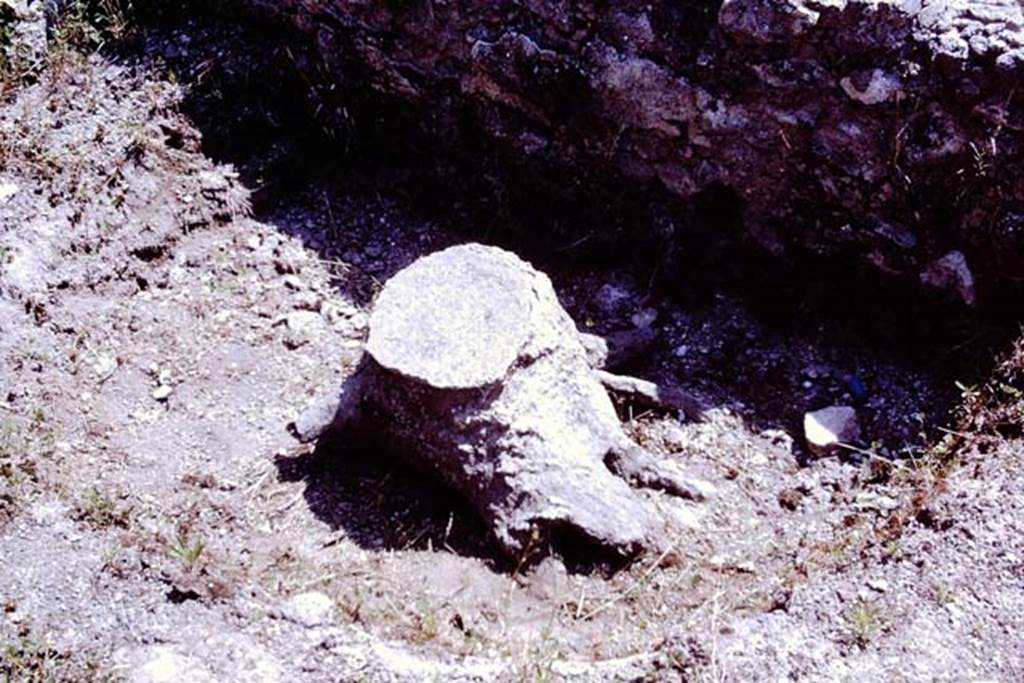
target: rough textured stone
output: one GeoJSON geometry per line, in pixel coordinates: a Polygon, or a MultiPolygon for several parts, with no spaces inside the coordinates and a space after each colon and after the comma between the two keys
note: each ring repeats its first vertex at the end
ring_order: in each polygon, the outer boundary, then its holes
{"type": "Polygon", "coordinates": [[[311,442],[323,435],[327,430],[342,430],[351,425],[358,422],[361,416],[361,402],[363,397],[362,374],[358,373],[351,377],[340,387],[317,396],[297,417],[289,426],[293,434],[302,442],[311,442]]]}
{"type": "Polygon", "coordinates": [[[585,350],[588,363],[592,368],[602,368],[607,365],[609,356],[609,349],[608,342],[600,336],[587,333],[580,333],[580,338],[585,350]]]}
{"type": "Polygon", "coordinates": [[[968,265],[966,258],[962,252],[954,250],[932,263],[921,275],[921,281],[926,284],[941,289],[948,289],[956,292],[966,305],[973,305],[976,301],[976,297],[973,274],[968,265]]]}
{"type": "Polygon", "coordinates": [[[533,294],[530,284],[531,276],[514,256],[472,245],[464,248],[459,258],[447,258],[439,268],[439,257],[423,259],[394,276],[381,293],[371,316],[367,350],[380,365],[440,389],[474,388],[495,383],[505,376],[528,339],[533,294]]]}
{"type": "Polygon", "coordinates": [[[130,681],[134,683],[177,683],[183,681],[194,681],[198,683],[213,683],[216,679],[198,662],[194,659],[178,652],[169,646],[154,646],[144,653],[140,652],[138,656],[144,659],[136,669],[131,672],[130,681]]]}
{"type": "Polygon", "coordinates": [[[827,455],[834,452],[841,447],[840,444],[850,444],[858,439],[860,435],[860,429],[855,408],[845,406],[832,406],[812,412],[806,413],[804,417],[804,429],[806,441],[809,449],[817,455],[827,455]]]}
{"type": "Polygon", "coordinates": [[[335,605],[331,598],[323,593],[316,591],[311,591],[292,596],[283,607],[283,616],[288,620],[308,628],[326,625],[332,621],[335,615],[335,605]]]}
{"type": "Polygon", "coordinates": [[[0,205],[7,203],[7,202],[19,192],[19,187],[13,183],[5,182],[0,182],[0,205]]]}

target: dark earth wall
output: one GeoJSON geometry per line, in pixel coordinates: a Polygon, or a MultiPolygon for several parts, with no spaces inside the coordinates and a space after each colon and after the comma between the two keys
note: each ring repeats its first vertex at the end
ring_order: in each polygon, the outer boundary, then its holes
{"type": "Polygon", "coordinates": [[[1024,111],[1018,86],[1024,57],[1024,18],[1018,0],[942,1],[779,0],[571,2],[531,0],[394,0],[378,2],[286,0],[236,0],[242,5],[299,30],[309,40],[297,63],[330,112],[332,86],[366,85],[417,121],[417,125],[443,148],[457,148],[465,139],[480,139],[520,169],[537,169],[536,181],[584,187],[596,176],[626,183],[656,183],[686,201],[714,194],[741,211],[745,234],[776,256],[853,261],[907,282],[923,283],[965,303],[984,302],[1024,277],[1024,111]]]}

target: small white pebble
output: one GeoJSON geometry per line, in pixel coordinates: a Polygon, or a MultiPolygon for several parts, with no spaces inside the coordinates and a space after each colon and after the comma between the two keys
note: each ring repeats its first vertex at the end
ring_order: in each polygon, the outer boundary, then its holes
{"type": "Polygon", "coordinates": [[[848,444],[859,438],[860,430],[855,409],[848,406],[831,406],[812,412],[806,413],[804,417],[804,428],[807,445],[810,450],[817,455],[825,455],[839,449],[842,444],[848,444]]]}
{"type": "Polygon", "coordinates": [[[658,314],[656,310],[652,308],[646,308],[631,316],[631,321],[636,327],[641,328],[650,327],[657,319],[658,314]]]}
{"type": "Polygon", "coordinates": [[[289,599],[283,609],[283,615],[288,620],[308,628],[325,625],[333,620],[335,610],[333,601],[323,593],[315,591],[312,591],[296,595],[289,599]]]}
{"type": "Polygon", "coordinates": [[[7,203],[14,195],[18,193],[20,188],[15,184],[6,182],[2,182],[0,185],[0,205],[7,203]]]}
{"type": "Polygon", "coordinates": [[[888,582],[883,579],[868,579],[865,584],[871,589],[882,594],[888,590],[889,586],[888,582]]]}

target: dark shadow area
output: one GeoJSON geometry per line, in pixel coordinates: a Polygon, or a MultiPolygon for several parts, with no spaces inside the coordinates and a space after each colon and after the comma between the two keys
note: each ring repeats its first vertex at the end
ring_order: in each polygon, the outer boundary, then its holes
{"type": "Polygon", "coordinates": [[[824,334],[823,343],[881,348],[909,363],[924,360],[963,377],[985,372],[993,349],[1001,348],[1015,333],[1009,301],[996,296],[992,307],[978,313],[841,257],[823,258],[794,251],[783,258],[770,254],[743,234],[742,201],[729,187],[712,186],[687,203],[653,182],[625,179],[606,169],[529,167],[500,153],[488,140],[462,128],[457,143],[427,139],[406,107],[365,93],[356,74],[336,74],[337,86],[328,94],[299,74],[297,65],[316,56],[301,53],[303,39],[274,24],[226,25],[212,17],[164,18],[162,24],[146,31],[139,47],[148,63],[188,85],[183,109],[201,130],[204,153],[216,160],[235,164],[252,193],[255,216],[301,239],[328,260],[341,260],[356,267],[352,275],[382,281],[418,256],[453,242],[472,240],[498,244],[523,255],[557,282],[581,271],[628,271],[646,285],[647,298],[669,298],[686,309],[700,309],[721,294],[740,297],[767,327],[790,333],[824,334]]]}
{"type": "Polygon", "coordinates": [[[280,482],[302,482],[305,486],[303,496],[313,514],[362,548],[369,551],[445,550],[461,556],[483,559],[493,570],[505,573],[519,572],[552,555],[559,557],[569,573],[612,575],[627,565],[631,560],[606,551],[571,528],[555,528],[549,537],[528,548],[521,559],[513,560],[503,554],[487,527],[457,493],[429,473],[410,467],[385,446],[362,434],[337,434],[321,439],[311,451],[297,456],[276,456],[275,461],[280,482]]]}
{"type": "Polygon", "coordinates": [[[202,599],[202,596],[196,591],[189,589],[184,591],[175,586],[172,586],[165,596],[168,601],[173,604],[179,605],[189,601],[198,601],[202,599]]]}
{"type": "MultiPolygon", "coordinates": [[[[554,277],[580,269],[629,269],[650,286],[650,295],[670,296],[685,307],[699,307],[722,292],[740,295],[769,324],[787,329],[811,318],[842,337],[911,352],[970,340],[970,332],[1005,321],[1004,302],[978,315],[951,304],[948,298],[926,294],[840,258],[817,258],[799,253],[777,258],[743,235],[742,199],[728,187],[713,185],[686,202],[654,182],[627,179],[609,169],[530,166],[508,156],[466,122],[456,121],[458,139],[436,141],[422,132],[417,112],[367,91],[359,73],[333,72],[329,93],[297,69],[319,59],[308,40],[278,23],[263,23],[253,16],[246,24],[226,24],[213,9],[208,17],[157,12],[133,50],[148,64],[187,86],[183,109],[201,130],[203,151],[214,160],[235,164],[252,193],[255,216],[301,238],[327,258],[358,242],[344,233],[353,227],[343,219],[346,201],[374,197],[458,241],[473,239],[498,244],[523,254],[554,277]]],[[[356,237],[374,242],[371,225],[356,237]]],[[[371,257],[387,245],[368,245],[371,257]]]]}
{"type": "Polygon", "coordinates": [[[305,483],[304,497],[309,508],[316,516],[366,550],[409,550],[446,549],[458,555],[483,559],[497,571],[509,570],[508,562],[497,547],[488,530],[462,499],[432,477],[408,468],[382,445],[362,436],[347,435],[322,438],[312,451],[298,456],[278,456],[275,460],[279,481],[305,483]]]}

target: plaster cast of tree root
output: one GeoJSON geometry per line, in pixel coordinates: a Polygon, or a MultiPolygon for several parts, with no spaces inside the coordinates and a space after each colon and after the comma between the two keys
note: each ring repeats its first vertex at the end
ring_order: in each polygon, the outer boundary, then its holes
{"type": "MultiPolygon", "coordinates": [[[[315,403],[294,425],[298,437],[309,440],[326,431],[359,425],[385,438],[411,464],[438,476],[467,499],[489,525],[504,551],[517,556],[536,538],[567,531],[623,555],[664,544],[665,524],[649,498],[630,486],[659,490],[677,496],[700,500],[712,490],[709,484],[687,477],[676,463],[653,456],[627,438],[604,388],[589,363],[577,328],[558,302],[549,279],[512,254],[496,248],[470,244],[428,255],[394,276],[383,288],[371,316],[365,358],[357,371],[338,392],[315,403]]],[[[606,373],[601,379],[631,386],[633,393],[661,401],[657,388],[606,373]]]]}

